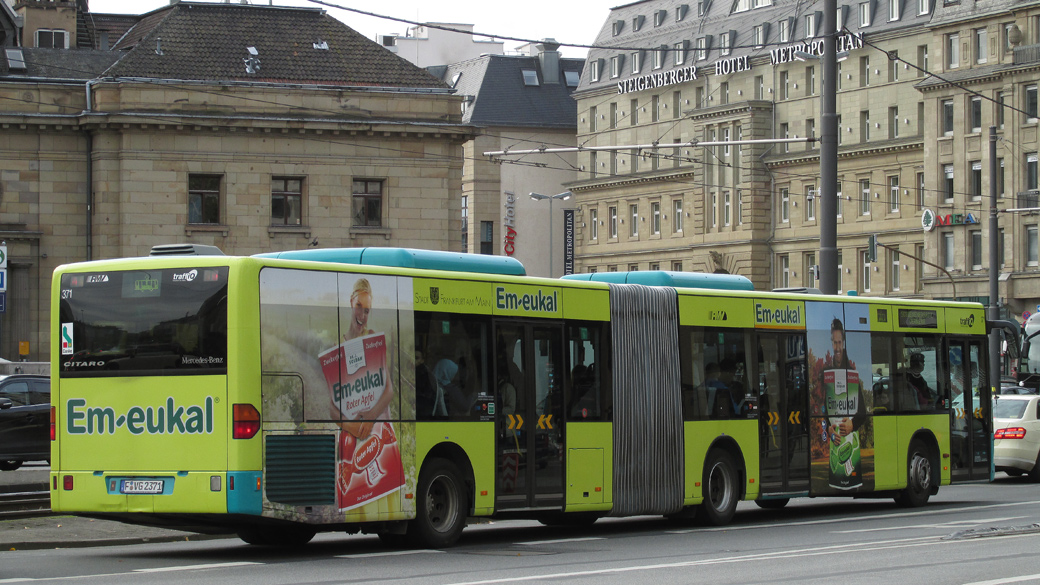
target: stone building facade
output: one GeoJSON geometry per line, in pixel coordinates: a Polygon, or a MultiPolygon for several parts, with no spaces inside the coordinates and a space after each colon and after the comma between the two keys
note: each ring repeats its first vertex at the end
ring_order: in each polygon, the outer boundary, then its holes
{"type": "MultiPolygon", "coordinates": [[[[839,121],[838,184],[830,191],[820,186],[818,142],[762,143],[703,146],[705,142],[813,137],[819,133],[822,81],[822,16],[817,5],[780,0],[738,0],[732,4],[701,0],[651,0],[614,7],[597,38],[577,92],[579,145],[623,148],[579,152],[580,180],[570,186],[579,199],[577,262],[580,271],[665,269],[732,272],[750,277],[758,288],[813,286],[819,248],[820,196],[836,192],[841,293],[988,300],[986,252],[980,266],[977,246],[988,244],[988,180],[987,127],[998,122],[1000,98],[1006,104],[999,132],[1004,169],[1001,209],[1026,207],[1031,199],[1014,196],[1036,188],[1036,86],[1040,76],[1040,3],[1007,0],[983,5],[952,0],[875,0],[838,3],[839,51],[837,98],[839,121]],[[927,209],[945,224],[928,232],[921,225],[927,209]],[[866,257],[868,237],[876,233],[880,246],[874,263],[866,257]],[[944,113],[945,101],[953,100],[952,128],[941,131],[944,113]],[[956,284],[956,295],[947,276],[931,263],[947,269],[956,284]]],[[[1034,211],[999,214],[1004,244],[1000,294],[1011,314],[1035,309],[1040,298],[1034,211]]]]}
{"type": "Polygon", "coordinates": [[[9,247],[7,308],[0,318],[0,356],[47,360],[52,270],[60,264],[82,260],[147,255],[152,245],[185,242],[214,245],[230,255],[309,247],[398,246],[455,251],[462,245],[459,229],[462,144],[473,136],[461,122],[461,104],[451,88],[431,75],[385,50],[319,10],[238,5],[177,3],[144,15],[109,51],[24,48],[22,67],[9,58],[0,63],[0,97],[6,105],[0,115],[0,237],[9,247]],[[28,342],[28,351],[18,354],[19,342],[28,342]]]}

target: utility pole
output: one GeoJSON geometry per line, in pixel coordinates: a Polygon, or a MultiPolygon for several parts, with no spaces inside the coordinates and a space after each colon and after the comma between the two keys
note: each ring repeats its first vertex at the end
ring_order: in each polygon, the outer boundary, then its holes
{"type": "Polygon", "coordinates": [[[821,184],[818,190],[821,199],[820,206],[820,289],[823,294],[837,294],[839,282],[837,252],[837,159],[838,135],[836,105],[837,79],[837,0],[823,0],[823,78],[821,102],[820,171],[821,184]]]}
{"type": "MultiPolygon", "coordinates": [[[[996,126],[989,126],[989,148],[990,178],[989,182],[990,198],[989,229],[989,291],[988,320],[995,321],[999,319],[998,301],[999,297],[998,279],[1000,267],[999,262],[999,233],[997,209],[997,131],[996,126]]],[[[996,327],[989,335],[990,386],[995,392],[1000,386],[1000,370],[999,341],[996,327]]]]}

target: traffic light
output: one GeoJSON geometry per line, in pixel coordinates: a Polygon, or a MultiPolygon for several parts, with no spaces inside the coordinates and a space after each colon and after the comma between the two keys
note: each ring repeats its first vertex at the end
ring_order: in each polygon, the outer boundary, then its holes
{"type": "Polygon", "coordinates": [[[867,253],[867,262],[877,262],[877,234],[872,234],[868,236],[867,253]]]}

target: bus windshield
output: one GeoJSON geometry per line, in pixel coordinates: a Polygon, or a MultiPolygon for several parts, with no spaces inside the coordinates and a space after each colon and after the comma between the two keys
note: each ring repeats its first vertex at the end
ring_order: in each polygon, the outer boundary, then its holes
{"type": "Polygon", "coordinates": [[[60,307],[61,377],[193,374],[218,374],[226,372],[227,289],[228,269],[224,267],[119,271],[65,274],[61,278],[60,307]]]}

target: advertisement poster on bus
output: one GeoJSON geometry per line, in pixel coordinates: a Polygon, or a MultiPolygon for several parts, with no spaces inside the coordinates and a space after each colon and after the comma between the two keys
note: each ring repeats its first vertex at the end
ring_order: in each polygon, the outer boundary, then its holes
{"type": "MultiPolygon", "coordinates": [[[[414,418],[414,365],[398,363],[401,348],[414,345],[411,279],[394,277],[266,268],[261,273],[261,350],[264,375],[262,381],[265,428],[294,433],[327,433],[336,439],[334,482],[335,501],[326,506],[308,506],[318,521],[370,521],[407,518],[414,514],[414,503],[402,495],[414,492],[417,479],[414,462],[414,426],[397,422],[414,418]]],[[[299,517],[305,509],[271,502],[271,507],[286,517],[299,517]]]]}
{"type": "Polygon", "coordinates": [[[872,489],[874,481],[874,443],[872,419],[869,415],[871,404],[871,346],[867,305],[846,304],[834,302],[806,302],[806,312],[811,420],[810,435],[812,469],[811,490],[814,495],[872,489]]]}

